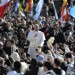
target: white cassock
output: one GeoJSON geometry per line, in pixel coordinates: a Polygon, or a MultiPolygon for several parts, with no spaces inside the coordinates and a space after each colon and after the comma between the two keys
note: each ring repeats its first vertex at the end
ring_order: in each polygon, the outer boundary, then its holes
{"type": "Polygon", "coordinates": [[[30,54],[31,58],[35,58],[36,56],[36,48],[37,50],[38,46],[41,46],[42,47],[44,43],[45,37],[44,33],[40,31],[36,32],[33,30],[34,31],[30,31],[28,35],[27,39],[30,43],[29,49],[28,50],[28,54],[30,54]],[[33,36],[38,35],[35,37],[33,36]]]}

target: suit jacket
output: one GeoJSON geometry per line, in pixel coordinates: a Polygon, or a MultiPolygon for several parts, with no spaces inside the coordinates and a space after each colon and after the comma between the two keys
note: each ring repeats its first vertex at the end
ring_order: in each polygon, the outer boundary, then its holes
{"type": "Polygon", "coordinates": [[[56,75],[54,71],[52,70],[48,70],[50,71],[47,71],[45,75],[56,75]]]}
{"type": "Polygon", "coordinates": [[[55,39],[54,44],[57,43],[64,43],[65,42],[64,35],[62,32],[58,32],[58,33],[54,35],[55,39]]]}

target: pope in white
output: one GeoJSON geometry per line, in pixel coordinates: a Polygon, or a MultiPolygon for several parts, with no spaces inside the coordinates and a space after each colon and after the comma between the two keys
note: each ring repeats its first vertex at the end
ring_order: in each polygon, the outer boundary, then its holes
{"type": "Polygon", "coordinates": [[[31,58],[35,58],[36,56],[36,49],[38,48],[42,48],[45,40],[45,36],[43,32],[39,31],[39,27],[36,23],[36,25],[34,25],[34,30],[30,31],[28,34],[28,35],[27,39],[30,43],[28,51],[28,54],[30,54],[31,58]]]}

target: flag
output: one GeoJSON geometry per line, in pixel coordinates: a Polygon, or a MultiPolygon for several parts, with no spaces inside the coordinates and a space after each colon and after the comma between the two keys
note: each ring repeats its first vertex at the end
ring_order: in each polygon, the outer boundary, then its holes
{"type": "Polygon", "coordinates": [[[18,0],[15,4],[15,9],[14,13],[17,14],[18,12],[19,3],[18,0]]]}
{"type": "Polygon", "coordinates": [[[63,4],[62,7],[66,6],[67,4],[67,0],[63,0],[63,4]]]}
{"type": "Polygon", "coordinates": [[[75,18],[75,4],[70,10],[69,15],[75,18]]]}
{"type": "Polygon", "coordinates": [[[20,0],[18,10],[18,12],[20,12],[22,8],[22,3],[23,5],[24,0],[20,0]]]}
{"type": "Polygon", "coordinates": [[[9,6],[10,0],[0,0],[0,18],[4,18],[4,15],[7,8],[9,6]]]}
{"type": "Polygon", "coordinates": [[[19,3],[18,12],[20,12],[22,7],[22,3],[19,3]]]}
{"type": "Polygon", "coordinates": [[[25,9],[25,11],[30,11],[33,7],[33,0],[29,0],[29,1],[25,9]]]}
{"type": "Polygon", "coordinates": [[[63,4],[61,10],[61,20],[66,22],[67,21],[69,20],[69,16],[67,6],[67,0],[63,0],[63,4]]]}
{"type": "Polygon", "coordinates": [[[38,20],[39,17],[44,3],[44,0],[39,0],[38,4],[37,5],[35,10],[36,14],[34,16],[34,20],[38,20]]]}

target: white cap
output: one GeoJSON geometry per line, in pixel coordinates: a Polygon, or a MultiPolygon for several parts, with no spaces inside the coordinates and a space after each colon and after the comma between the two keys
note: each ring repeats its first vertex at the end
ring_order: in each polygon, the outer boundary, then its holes
{"type": "Polygon", "coordinates": [[[15,61],[20,61],[20,57],[18,53],[17,52],[13,52],[11,55],[11,57],[15,63],[15,61]]]}

